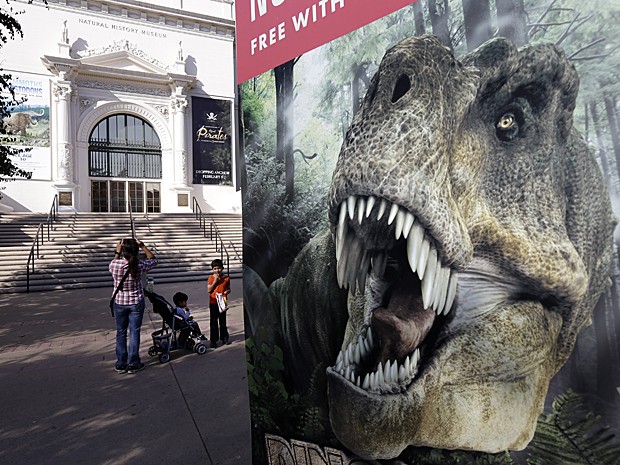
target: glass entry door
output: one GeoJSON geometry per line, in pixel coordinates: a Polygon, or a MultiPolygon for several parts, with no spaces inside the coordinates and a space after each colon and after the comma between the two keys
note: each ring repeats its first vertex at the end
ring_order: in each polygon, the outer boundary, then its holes
{"type": "Polygon", "coordinates": [[[144,197],[143,193],[144,189],[144,184],[141,182],[133,182],[128,182],[129,193],[129,197],[131,208],[132,213],[144,212],[144,197]]]}
{"type": "Polygon", "coordinates": [[[91,186],[91,212],[108,212],[108,181],[92,181],[91,186]]]}
{"type": "Polygon", "coordinates": [[[150,213],[157,213],[161,211],[160,192],[160,183],[136,181],[91,181],[91,211],[96,212],[119,212],[123,213],[128,212],[128,199],[131,204],[132,213],[142,213],[146,211],[150,213]]]}
{"type": "Polygon", "coordinates": [[[110,181],[110,212],[126,212],[126,195],[125,193],[126,183],[121,181],[110,181]]]}

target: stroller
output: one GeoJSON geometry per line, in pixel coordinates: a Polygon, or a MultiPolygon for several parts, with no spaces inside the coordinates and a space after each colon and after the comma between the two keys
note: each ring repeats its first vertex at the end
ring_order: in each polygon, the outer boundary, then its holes
{"type": "Polygon", "coordinates": [[[153,311],[162,317],[162,328],[152,333],[153,344],[148,350],[148,354],[153,357],[158,355],[160,363],[167,363],[170,359],[170,351],[177,350],[183,348],[189,351],[193,351],[200,355],[207,353],[207,347],[201,339],[193,336],[191,326],[186,323],[182,318],[175,314],[175,307],[173,306],[160,295],[145,290],[145,296],[149,299],[153,306],[153,311]]]}

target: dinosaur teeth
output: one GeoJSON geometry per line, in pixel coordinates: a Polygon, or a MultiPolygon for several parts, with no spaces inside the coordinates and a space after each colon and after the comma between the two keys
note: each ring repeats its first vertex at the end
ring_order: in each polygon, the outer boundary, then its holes
{"type": "Polygon", "coordinates": [[[396,360],[388,360],[384,363],[380,361],[372,373],[359,373],[359,367],[363,360],[369,356],[375,344],[371,328],[367,327],[358,337],[355,342],[351,342],[339,352],[333,370],[338,373],[349,382],[369,392],[388,393],[401,392],[410,383],[417,373],[420,356],[420,349],[418,348],[400,363],[396,360]]]}
{"type": "Polygon", "coordinates": [[[376,221],[380,221],[390,206],[386,220],[388,226],[394,223],[394,234],[398,241],[401,237],[407,241],[407,257],[411,270],[417,274],[422,284],[422,294],[424,308],[433,308],[437,315],[447,315],[453,305],[458,280],[456,272],[441,264],[437,251],[423,227],[413,214],[404,208],[373,196],[366,197],[350,195],[340,206],[336,235],[336,250],[338,283],[340,287],[348,289],[353,293],[364,291],[368,275],[371,268],[376,276],[383,276],[387,263],[387,253],[373,251],[371,255],[360,240],[353,234],[349,234],[349,220],[361,223],[369,218],[374,209],[377,213],[376,221]]]}
{"type": "Polygon", "coordinates": [[[376,198],[373,196],[369,196],[367,200],[366,207],[365,217],[369,217],[374,205],[376,201],[376,198]]]}
{"type": "Polygon", "coordinates": [[[347,198],[347,209],[349,214],[349,218],[352,220],[354,216],[355,210],[355,206],[356,200],[355,196],[352,195],[347,198]]]}
{"type": "MultiPolygon", "coordinates": [[[[352,294],[365,292],[367,278],[371,272],[379,278],[384,275],[388,262],[387,252],[366,249],[362,240],[349,230],[349,225],[356,221],[361,224],[365,221],[371,221],[371,214],[376,214],[376,221],[383,221],[389,226],[394,224],[394,233],[396,240],[405,239],[407,259],[411,270],[418,275],[421,283],[422,301],[425,309],[432,308],[437,315],[447,315],[450,311],[455,299],[458,284],[458,272],[442,264],[437,250],[421,223],[413,214],[404,208],[375,196],[361,197],[350,195],[340,206],[335,237],[338,283],[341,288],[348,289],[352,294]]],[[[397,360],[389,360],[376,366],[374,371],[369,373],[360,373],[360,367],[364,360],[368,358],[377,346],[370,327],[366,327],[359,336],[339,353],[333,370],[360,388],[373,393],[390,393],[401,392],[417,374],[420,359],[419,347],[399,364],[397,360]]]]}
{"type": "Polygon", "coordinates": [[[415,216],[409,212],[406,212],[405,220],[403,228],[403,236],[406,240],[407,239],[415,220],[415,216]]]}

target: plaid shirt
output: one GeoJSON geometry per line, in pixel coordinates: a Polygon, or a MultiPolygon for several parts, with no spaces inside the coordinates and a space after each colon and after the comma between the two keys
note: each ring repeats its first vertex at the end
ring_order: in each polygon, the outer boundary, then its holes
{"type": "MultiPolygon", "coordinates": [[[[156,258],[148,260],[140,260],[138,267],[139,272],[136,280],[129,273],[122,287],[116,295],[115,302],[120,305],[134,305],[139,303],[144,297],[141,279],[143,272],[148,271],[155,267],[158,263],[156,258]]],[[[109,265],[109,269],[114,279],[114,287],[113,292],[115,291],[126,272],[128,267],[128,261],[124,258],[112,260],[109,265]]]]}

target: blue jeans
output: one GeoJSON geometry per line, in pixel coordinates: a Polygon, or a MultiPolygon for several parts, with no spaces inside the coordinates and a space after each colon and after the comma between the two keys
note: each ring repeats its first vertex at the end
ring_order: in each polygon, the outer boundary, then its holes
{"type": "Polygon", "coordinates": [[[116,355],[117,359],[116,366],[136,365],[140,364],[139,348],[140,344],[140,332],[145,306],[145,302],[143,298],[138,304],[132,305],[120,305],[114,302],[114,311],[117,331],[116,338],[116,355]],[[129,327],[129,350],[127,350],[127,331],[129,327]]]}

